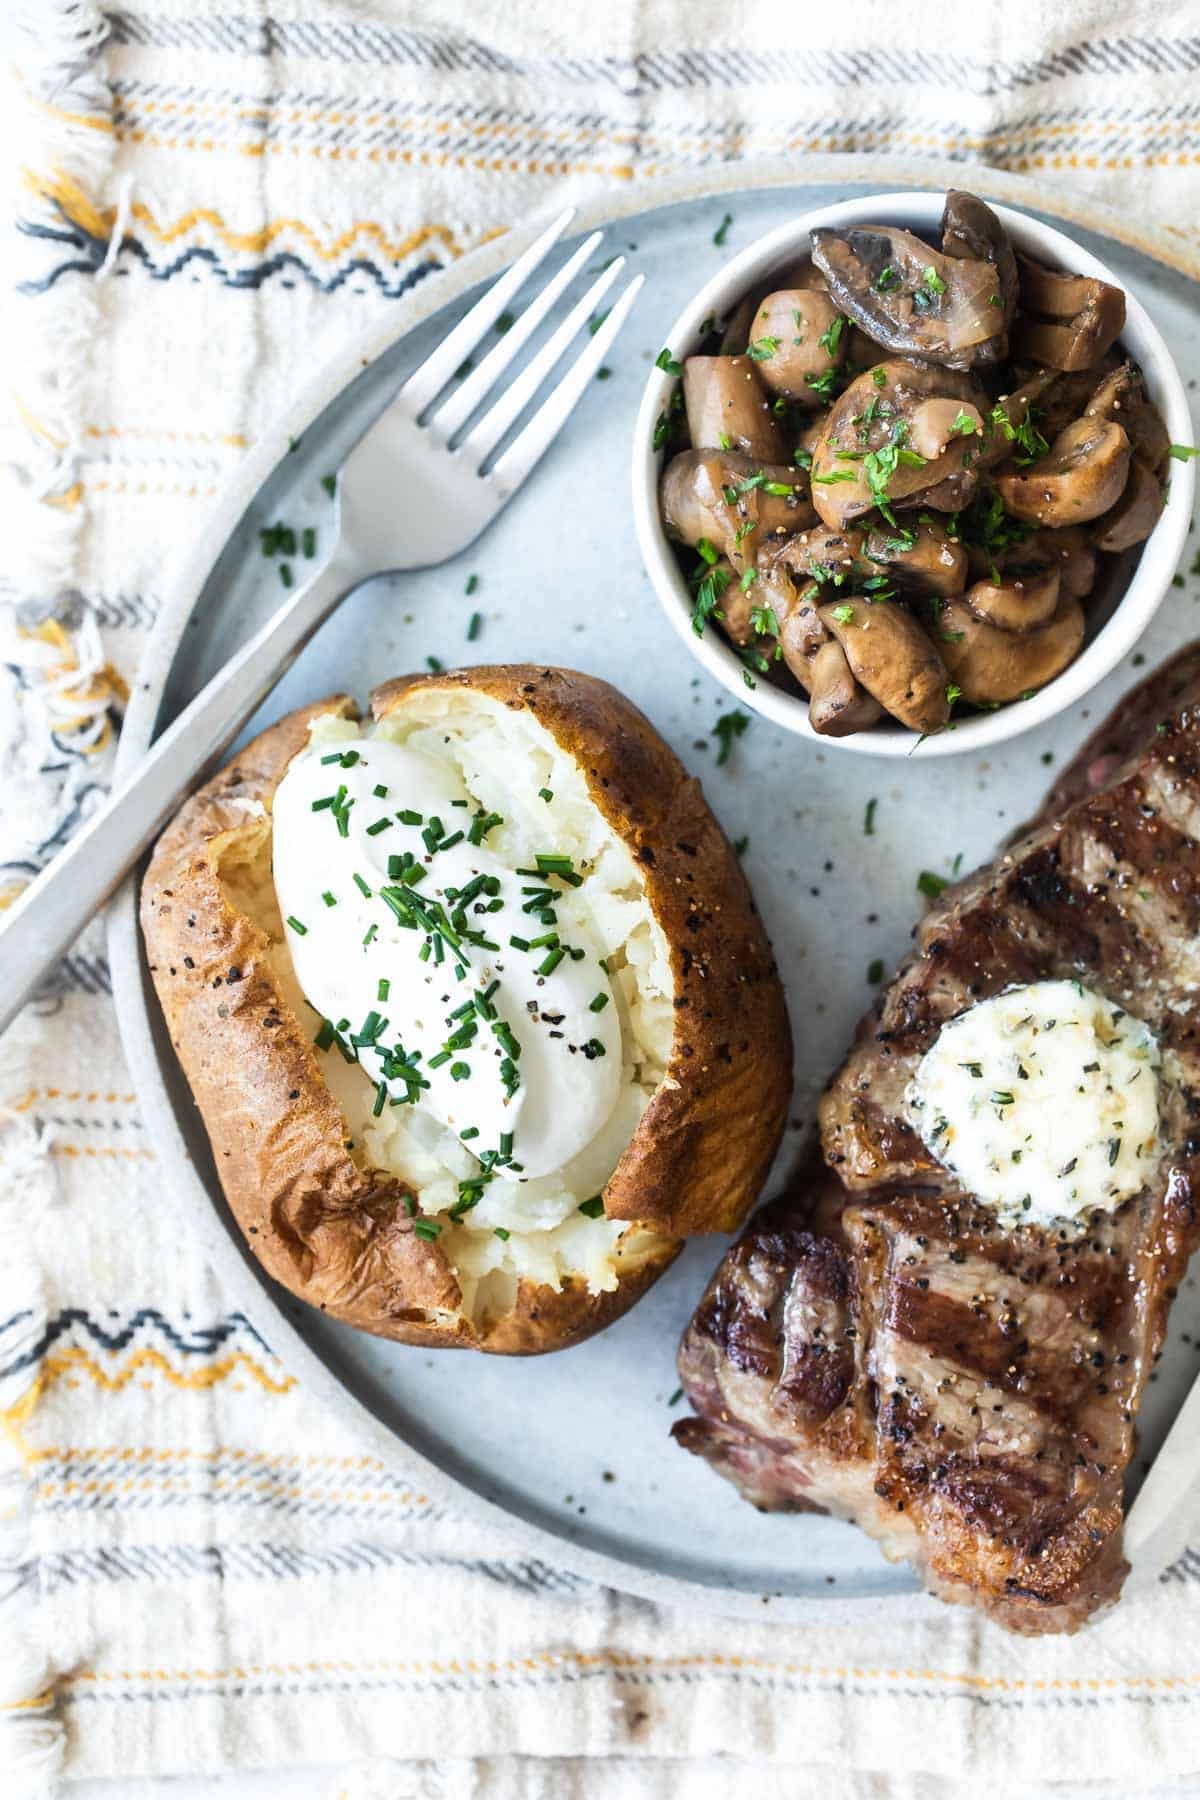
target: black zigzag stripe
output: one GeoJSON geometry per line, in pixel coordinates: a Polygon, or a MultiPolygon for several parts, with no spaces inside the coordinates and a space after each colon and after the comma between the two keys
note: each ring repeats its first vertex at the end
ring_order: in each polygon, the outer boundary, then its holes
{"type": "MultiPolygon", "coordinates": [[[[122,241],[121,256],[135,257],[152,280],[164,282],[186,271],[193,262],[208,264],[215,279],[233,290],[257,290],[276,275],[285,286],[291,278],[301,278],[317,291],[333,295],[358,275],[372,283],[384,299],[400,298],[431,273],[441,270],[442,263],[429,258],[397,275],[391,275],[371,259],[359,256],[325,279],[294,252],[279,252],[259,263],[243,267],[228,266],[214,250],[205,246],[192,246],[166,265],[157,264],[144,244],[131,236],[122,241]]],[[[106,244],[80,231],[72,241],[84,254],[61,262],[43,276],[20,283],[20,292],[32,295],[46,293],[67,273],[95,274],[103,261],[106,244]]],[[[30,221],[20,221],[18,228],[26,235],[63,241],[64,234],[50,231],[30,221]]]]}
{"type": "Polygon", "coordinates": [[[368,1574],[393,1567],[446,1569],[482,1576],[498,1584],[528,1592],[574,1592],[589,1585],[586,1580],[534,1560],[474,1559],[403,1550],[369,1541],[355,1540],[337,1546],[318,1548],[267,1541],[244,1544],[109,1545],[101,1549],[74,1548],[34,1558],[21,1569],[21,1585],[34,1587],[45,1598],[60,1588],[90,1583],[196,1578],[283,1581],[318,1577],[328,1574],[368,1574]]]}
{"type": "Polygon", "coordinates": [[[90,612],[100,630],[130,629],[147,630],[153,627],[159,615],[160,602],[155,596],[115,594],[90,597],[87,603],[90,612]]]}
{"type": "Polygon", "coordinates": [[[402,66],[448,74],[501,73],[543,83],[548,75],[576,85],[612,87],[631,96],[668,90],[725,89],[765,84],[819,87],[919,85],[987,95],[1040,86],[1081,75],[1116,76],[1133,73],[1188,74],[1200,69],[1200,37],[1126,36],[1081,41],[1037,57],[1010,60],[975,58],[923,47],[758,51],[740,42],[735,50],[697,45],[621,58],[552,57],[538,60],[506,56],[475,40],[395,28],[368,21],[257,20],[239,14],[196,19],[170,18],[147,11],[110,14],[110,29],[116,43],[375,65],[402,66]]]}
{"type": "MultiPolygon", "coordinates": [[[[104,1326],[82,1308],[66,1308],[48,1320],[37,1342],[9,1363],[0,1366],[0,1379],[42,1360],[52,1346],[67,1333],[77,1329],[106,1351],[118,1351],[126,1348],[138,1332],[148,1326],[160,1333],[174,1349],[184,1355],[210,1355],[239,1332],[247,1333],[267,1354],[272,1354],[269,1344],[242,1313],[236,1312],[210,1326],[177,1327],[155,1308],[142,1308],[117,1327],[104,1326]]],[[[0,1326],[0,1337],[24,1315],[17,1314],[0,1326]]]]}

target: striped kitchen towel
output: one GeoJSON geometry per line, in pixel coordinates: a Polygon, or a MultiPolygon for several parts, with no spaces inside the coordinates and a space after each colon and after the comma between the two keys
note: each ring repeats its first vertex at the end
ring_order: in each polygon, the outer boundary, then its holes
{"type": "MultiPolygon", "coordinates": [[[[1014,1793],[1068,1780],[1129,1794],[1200,1773],[1200,1551],[1183,1559],[1157,1593],[1070,1642],[1014,1642],[964,1614],[911,1609],[808,1631],[664,1613],[546,1566],[455,1515],[313,1404],[178,1228],[121,1061],[99,927],[85,935],[0,1048],[0,1580],[0,1794],[68,1778],[325,1763],[340,1772],[330,1790],[374,1796],[713,1792],[931,1794],[990,1777],[1014,1793]]],[[[17,198],[6,241],[19,292],[3,302],[11,406],[2,419],[5,564],[0,601],[0,905],[18,893],[104,793],[124,698],[163,597],[161,569],[172,548],[204,531],[210,502],[308,368],[400,309],[422,277],[552,199],[652,185],[657,175],[736,159],[871,150],[1036,171],[1114,203],[1192,255],[1200,190],[1200,23],[1192,2],[1035,4],[780,8],[774,1],[470,0],[135,0],[106,14],[90,0],[39,0],[10,17],[16,70],[6,104],[17,198]]]]}

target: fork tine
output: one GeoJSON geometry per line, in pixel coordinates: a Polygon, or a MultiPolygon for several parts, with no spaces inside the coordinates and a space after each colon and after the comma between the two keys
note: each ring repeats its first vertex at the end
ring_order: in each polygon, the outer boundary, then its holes
{"type": "Polygon", "coordinates": [[[459,446],[473,468],[478,468],[500,441],[558,363],[574,338],[593,313],[597,304],[624,267],[624,258],[618,257],[604,270],[542,347],[459,446]]]}
{"type": "Polygon", "coordinates": [[[524,481],[564,424],[620,331],[644,282],[644,276],[638,275],[629,283],[598,332],[492,470],[490,477],[510,494],[524,481]]]}
{"type": "Polygon", "coordinates": [[[494,386],[499,376],[528,340],[557,300],[602,241],[603,234],[597,231],[583,243],[504,334],[478,367],[434,414],[428,425],[433,437],[444,445],[452,439],[494,386]]]}
{"type": "Polygon", "coordinates": [[[570,224],[576,209],[572,207],[565,210],[470,310],[428,359],[413,374],[400,391],[411,411],[419,415],[444,387],[532,272],[543,260],[570,224]]]}

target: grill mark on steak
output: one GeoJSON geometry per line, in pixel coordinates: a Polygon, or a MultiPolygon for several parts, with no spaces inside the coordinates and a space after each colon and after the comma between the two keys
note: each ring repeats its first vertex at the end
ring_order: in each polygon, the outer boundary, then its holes
{"type": "Polygon", "coordinates": [[[935,1593],[972,1602],[1016,1631],[1071,1630],[1120,1592],[1122,1496],[1139,1400],[1164,1334],[1170,1303],[1200,1233],[1200,951],[1200,643],[1135,692],[1055,785],[1062,811],[1043,814],[993,865],[948,890],[919,926],[914,952],[864,1022],[820,1104],[823,1156],[784,1198],[759,1214],[719,1267],[681,1346],[680,1371],[698,1417],[676,1425],[675,1435],[764,1507],[820,1507],[864,1525],[891,1555],[912,1558],[935,1593]],[[905,1091],[922,1055],[946,1019],[1013,984],[1052,978],[1079,979],[1147,1021],[1165,1046],[1160,1131],[1165,1153],[1148,1189],[1113,1214],[1096,1213],[1083,1228],[1004,1227],[929,1156],[906,1113],[905,1091]]]}

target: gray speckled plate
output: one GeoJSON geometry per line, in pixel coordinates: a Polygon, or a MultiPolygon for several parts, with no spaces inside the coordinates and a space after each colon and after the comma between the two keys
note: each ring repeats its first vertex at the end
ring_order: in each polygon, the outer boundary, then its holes
{"type": "MultiPolygon", "coordinates": [[[[1069,716],[983,756],[912,765],[833,757],[758,720],[717,769],[710,728],[729,700],[682,655],[639,567],[628,502],[629,433],[643,382],[669,322],[722,256],[798,211],[869,189],[942,186],[964,178],[963,168],[851,157],[809,160],[804,185],[784,166],[720,168],[583,209],[580,230],[611,223],[604,254],[623,250],[649,282],[613,357],[612,379],[595,388],[534,478],[480,545],[444,569],[371,584],[340,610],[285,678],[250,729],[335,687],[358,692],[425,659],[557,661],[607,678],[643,707],[695,773],[731,837],[749,836],[746,862],[787,982],[797,1046],[797,1087],[786,1159],[810,1124],[815,1096],[871,996],[868,965],[900,958],[919,908],[917,874],[978,863],[1039,800],[1051,773],[1138,674],[1126,665],[1069,716]],[[478,606],[485,620],[477,643],[465,644],[467,617],[478,606]],[[711,242],[725,212],[734,215],[724,253],[711,242]],[[864,835],[865,807],[875,799],[874,835],[864,835]],[[479,572],[478,593],[464,598],[467,573],[479,572]]],[[[131,887],[113,903],[110,938],[115,996],[133,1074],[164,1165],[164,1189],[204,1238],[234,1298],[311,1391],[351,1415],[376,1452],[400,1460],[458,1505],[484,1512],[546,1560],[650,1597],[760,1613],[765,1595],[779,1615],[809,1619],[833,1607],[926,1606],[907,1570],[893,1568],[852,1528],[819,1518],[759,1515],[671,1442],[677,1338],[725,1242],[695,1242],[634,1312],[583,1347],[532,1362],[430,1353],[353,1333],[292,1300],[258,1271],[224,1205],[194,1106],[168,1044],[141,954],[131,887]]],[[[378,332],[316,378],[231,483],[198,545],[180,565],[131,703],[121,741],[122,770],[279,599],[277,575],[258,553],[258,528],[278,518],[319,527],[329,504],[319,481],[468,303],[469,292],[515,256],[531,234],[514,232],[421,286],[404,312],[404,332],[378,332]]],[[[1200,1390],[1159,1454],[1193,1382],[1200,1298],[1191,1280],[1175,1309],[1171,1342],[1147,1396],[1129,1536],[1136,1582],[1153,1580],[1200,1520],[1200,1390]]],[[[969,171],[979,191],[1064,223],[1114,267],[1148,306],[1185,373],[1200,365],[1194,287],[1179,243],[1016,177],[969,171]]],[[[1141,650],[1150,664],[1200,628],[1200,583],[1191,583],[1161,610],[1141,650]]]]}

